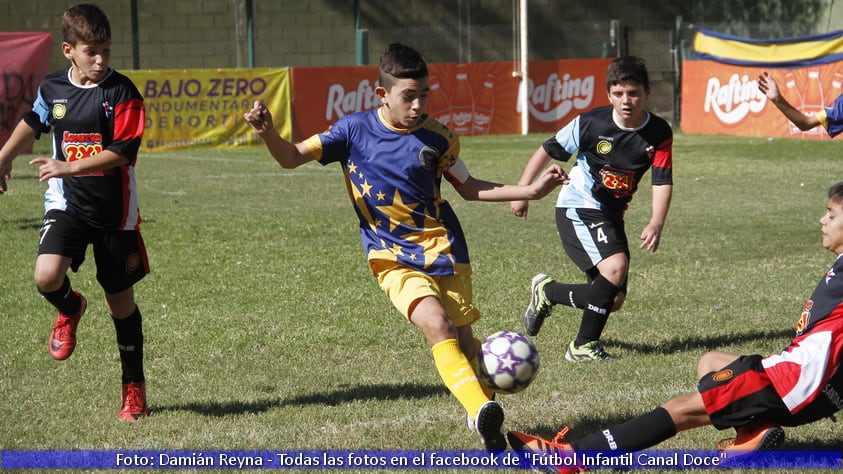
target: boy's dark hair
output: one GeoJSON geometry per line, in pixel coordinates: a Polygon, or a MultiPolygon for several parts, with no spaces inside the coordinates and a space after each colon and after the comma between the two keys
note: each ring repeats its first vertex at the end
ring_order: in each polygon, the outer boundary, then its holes
{"type": "Polygon", "coordinates": [[[840,182],[832,186],[831,186],[828,192],[828,198],[832,201],[838,203],[843,203],[843,182],[840,182]]]}
{"type": "Polygon", "coordinates": [[[615,59],[609,64],[607,73],[606,86],[607,90],[618,84],[631,82],[639,84],[644,87],[645,91],[650,92],[650,86],[648,73],[644,59],[636,56],[623,56],[615,59]]]}
{"type": "Polygon", "coordinates": [[[80,41],[92,44],[100,44],[111,40],[111,33],[109,20],[105,13],[98,6],[91,4],[78,4],[67,9],[63,15],[63,30],[64,42],[74,46],[80,41]]]}
{"type": "Polygon", "coordinates": [[[398,42],[394,42],[387,47],[380,59],[379,76],[378,78],[380,86],[388,90],[393,86],[397,79],[423,79],[429,76],[428,69],[425,61],[421,54],[413,48],[402,44],[398,42]]]}

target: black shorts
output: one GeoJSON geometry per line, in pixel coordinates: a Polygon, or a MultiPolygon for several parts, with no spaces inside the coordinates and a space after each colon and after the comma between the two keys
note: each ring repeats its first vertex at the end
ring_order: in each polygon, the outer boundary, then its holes
{"type": "Polygon", "coordinates": [[[556,208],[556,219],[557,227],[565,252],[576,265],[592,279],[598,275],[596,268],[597,264],[606,258],[617,253],[625,253],[629,259],[630,252],[624,224],[622,217],[594,209],[556,208]]]}
{"type": "Polygon", "coordinates": [[[93,227],[81,219],[59,210],[51,210],[46,213],[40,232],[38,254],[54,254],[72,258],[71,268],[75,273],[84,261],[88,245],[92,245],[97,271],[97,279],[104,290],[109,293],[118,293],[129,288],[149,273],[149,263],[142,237],[139,231],[129,230],[104,230],[93,227]]]}
{"type": "Polygon", "coordinates": [[[800,426],[833,415],[838,409],[825,397],[818,397],[811,403],[794,414],[790,412],[776,391],[762,365],[762,355],[751,355],[740,357],[719,371],[710,372],[701,378],[698,387],[713,426],[719,429],[743,426],[757,419],[768,421],[784,426],[800,426]]]}

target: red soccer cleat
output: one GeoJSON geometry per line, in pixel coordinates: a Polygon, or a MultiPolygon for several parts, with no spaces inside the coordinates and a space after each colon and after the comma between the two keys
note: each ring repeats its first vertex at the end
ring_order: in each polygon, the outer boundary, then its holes
{"type": "Polygon", "coordinates": [[[510,446],[517,451],[537,455],[528,459],[529,465],[533,470],[550,474],[571,474],[587,471],[582,467],[572,466],[572,462],[564,460],[574,458],[574,451],[571,445],[562,441],[569,430],[567,426],[557,433],[553,440],[549,441],[539,437],[516,431],[507,432],[507,436],[510,446]]]}
{"type": "Polygon", "coordinates": [[[119,415],[120,419],[135,422],[144,417],[149,416],[150,412],[146,403],[145,382],[137,382],[135,383],[123,384],[122,388],[123,402],[119,415]]]}
{"type": "Polygon", "coordinates": [[[731,452],[735,454],[747,453],[758,450],[775,449],[779,447],[783,444],[785,436],[785,432],[780,426],[772,424],[767,423],[763,424],[753,424],[746,426],[736,428],[736,437],[723,439],[718,444],[718,449],[722,451],[731,452]]]}
{"type": "Polygon", "coordinates": [[[58,314],[49,339],[49,351],[51,356],[57,360],[65,360],[72,354],[76,346],[76,330],[79,322],[87,307],[87,301],[80,293],[74,290],[74,292],[81,300],[81,305],[77,314],[73,316],[68,316],[60,312],[58,314]]]}

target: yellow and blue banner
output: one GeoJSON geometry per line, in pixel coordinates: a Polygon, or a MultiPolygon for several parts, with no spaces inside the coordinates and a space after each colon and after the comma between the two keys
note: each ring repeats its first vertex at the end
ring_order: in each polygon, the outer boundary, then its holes
{"type": "Polygon", "coordinates": [[[828,64],[843,60],[843,30],[823,34],[767,40],[761,40],[734,36],[703,29],[699,29],[693,40],[693,59],[705,59],[728,64],[744,66],[782,68],[828,64]]]}
{"type": "Polygon", "coordinates": [[[146,120],[141,151],[151,152],[179,149],[189,147],[206,147],[223,148],[241,145],[257,145],[262,143],[242,117],[250,109],[254,100],[264,99],[272,113],[275,126],[281,135],[289,140],[292,136],[290,68],[238,68],[234,69],[198,69],[121,71],[133,81],[143,96],[146,112],[146,120]]]}

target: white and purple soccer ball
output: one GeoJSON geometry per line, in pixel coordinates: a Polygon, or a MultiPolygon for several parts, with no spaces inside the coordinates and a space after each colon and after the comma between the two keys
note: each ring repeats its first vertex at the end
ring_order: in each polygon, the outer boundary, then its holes
{"type": "Polygon", "coordinates": [[[478,366],[478,376],[481,382],[497,393],[508,394],[516,393],[526,388],[533,380],[539,368],[539,354],[536,347],[528,337],[518,332],[512,331],[499,331],[488,337],[482,344],[478,366]]]}

